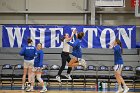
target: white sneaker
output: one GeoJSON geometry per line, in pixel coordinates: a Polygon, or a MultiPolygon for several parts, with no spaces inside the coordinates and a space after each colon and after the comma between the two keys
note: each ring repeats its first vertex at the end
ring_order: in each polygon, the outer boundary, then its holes
{"type": "Polygon", "coordinates": [[[83,59],[80,60],[80,61],[82,65],[84,68],[85,70],[87,68],[86,61],[83,59]]]}
{"type": "Polygon", "coordinates": [[[47,91],[47,88],[43,89],[39,92],[42,93],[47,91]]]}
{"type": "Polygon", "coordinates": [[[27,92],[34,92],[34,89],[30,88],[27,90],[25,91],[27,92]]]}
{"type": "Polygon", "coordinates": [[[118,91],[116,93],[124,92],[123,91],[122,87],[121,89],[118,89],[118,91]]]}
{"type": "Polygon", "coordinates": [[[29,90],[31,88],[30,84],[28,84],[25,90],[29,90]]]}
{"type": "Polygon", "coordinates": [[[70,80],[72,80],[71,76],[69,75],[71,74],[68,74],[64,76],[66,77],[70,80]]]}
{"type": "Polygon", "coordinates": [[[130,89],[126,86],[124,89],[124,92],[122,93],[127,93],[129,90],[130,89]]]}
{"type": "Polygon", "coordinates": [[[61,82],[60,76],[56,76],[56,80],[59,82],[61,82]]]}

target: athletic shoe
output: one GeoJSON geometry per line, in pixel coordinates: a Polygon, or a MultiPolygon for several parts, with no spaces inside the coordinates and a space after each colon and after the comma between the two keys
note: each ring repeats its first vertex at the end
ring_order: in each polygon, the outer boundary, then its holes
{"type": "Polygon", "coordinates": [[[85,70],[87,68],[86,63],[84,59],[82,59],[80,60],[82,65],[84,68],[85,70]]]}
{"type": "Polygon", "coordinates": [[[116,93],[124,92],[123,91],[122,87],[121,89],[118,89],[118,91],[116,93]]]}
{"type": "Polygon", "coordinates": [[[130,89],[126,86],[124,89],[124,92],[122,93],[127,93],[129,90],[130,89]]]}
{"type": "Polygon", "coordinates": [[[39,92],[42,93],[47,91],[47,88],[43,89],[39,92]]]}
{"type": "Polygon", "coordinates": [[[25,90],[29,90],[31,86],[29,85],[31,84],[28,84],[25,90]]]}
{"type": "Polygon", "coordinates": [[[35,90],[31,88],[30,87],[27,91],[26,89],[26,92],[33,92],[35,90]]]}
{"type": "Polygon", "coordinates": [[[71,76],[69,75],[71,74],[66,74],[65,77],[66,77],[70,80],[72,80],[71,76]]]}
{"type": "Polygon", "coordinates": [[[60,76],[56,76],[56,80],[59,82],[61,82],[60,76]]]}

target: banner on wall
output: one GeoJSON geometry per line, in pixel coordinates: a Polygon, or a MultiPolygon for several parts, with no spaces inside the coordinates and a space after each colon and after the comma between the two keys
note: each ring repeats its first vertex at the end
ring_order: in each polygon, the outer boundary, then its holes
{"type": "MultiPolygon", "coordinates": [[[[136,26],[91,26],[73,25],[63,25],[59,26],[55,25],[3,25],[2,28],[2,47],[21,47],[27,45],[27,39],[30,38],[33,40],[33,44],[35,45],[40,42],[43,44],[43,47],[48,48],[62,48],[63,44],[60,39],[65,33],[67,33],[71,36],[72,35],[72,31],[73,29],[77,29],[78,32],[84,32],[85,34],[84,38],[82,40],[82,48],[108,48],[110,43],[112,43],[115,39],[116,38],[120,39],[124,48],[129,48],[127,49],[136,48],[136,26]]],[[[72,41],[73,43],[73,40],[72,41]]]]}

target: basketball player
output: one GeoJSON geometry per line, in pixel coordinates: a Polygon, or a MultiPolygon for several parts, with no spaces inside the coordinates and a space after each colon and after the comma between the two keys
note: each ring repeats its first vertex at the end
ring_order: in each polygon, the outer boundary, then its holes
{"type": "Polygon", "coordinates": [[[34,62],[34,58],[36,54],[36,49],[33,45],[32,47],[32,40],[29,38],[27,41],[28,45],[22,48],[22,49],[19,54],[22,56],[24,56],[24,71],[22,81],[22,89],[24,90],[25,89],[24,84],[25,86],[26,75],[28,70],[28,81],[30,84],[31,80],[31,74],[34,62]]]}
{"type": "Polygon", "coordinates": [[[41,92],[46,92],[47,90],[46,86],[45,86],[43,81],[41,77],[43,65],[43,54],[44,54],[42,50],[42,44],[40,43],[38,44],[37,45],[37,55],[34,62],[34,66],[32,70],[33,71],[32,75],[31,86],[28,90],[25,91],[29,92],[34,91],[33,88],[35,80],[35,74],[37,78],[37,79],[41,85],[42,86],[42,90],[39,92],[43,93],[41,92]]]}
{"type": "Polygon", "coordinates": [[[126,93],[130,90],[129,89],[126,85],[123,78],[122,78],[121,74],[123,66],[122,51],[123,53],[122,45],[121,41],[118,39],[116,39],[113,44],[113,45],[110,46],[111,49],[111,46],[114,50],[114,61],[115,67],[114,65],[115,76],[119,86],[118,89],[119,90],[115,93],[120,93],[121,92],[126,93]],[[121,86],[122,83],[124,87],[124,91],[123,88],[121,86]]]}
{"type": "Polygon", "coordinates": [[[82,55],[81,46],[81,41],[84,35],[84,34],[85,33],[81,32],[77,34],[77,37],[74,43],[68,42],[69,45],[73,47],[73,52],[72,53],[73,57],[68,64],[69,67],[75,67],[79,65],[82,65],[85,69],[86,67],[86,63],[84,59],[82,59],[82,55]]]}
{"type": "MultiPolygon", "coordinates": [[[[63,45],[63,50],[61,54],[62,61],[62,65],[59,71],[57,76],[56,77],[57,81],[61,82],[61,80],[60,76],[65,67],[67,61],[69,63],[71,59],[69,55],[70,49],[70,47],[68,43],[66,42],[70,42],[68,41],[72,40],[73,36],[74,36],[74,39],[76,39],[76,35],[75,34],[76,34],[76,30],[73,30],[73,34],[75,35],[72,35],[70,38],[68,33],[65,34],[64,39],[62,39],[63,45]]],[[[73,68],[69,67],[68,66],[67,75],[65,75],[69,80],[73,79],[70,77],[70,73],[72,69],[73,68]]]]}

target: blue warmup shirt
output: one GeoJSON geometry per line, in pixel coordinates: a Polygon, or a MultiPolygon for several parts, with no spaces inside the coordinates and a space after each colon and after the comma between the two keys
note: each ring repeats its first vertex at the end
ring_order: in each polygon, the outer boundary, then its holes
{"type": "Polygon", "coordinates": [[[114,64],[116,65],[119,64],[123,64],[122,54],[121,47],[119,45],[115,45],[117,46],[114,46],[113,50],[114,48],[114,62],[115,60],[114,64]]]}
{"type": "Polygon", "coordinates": [[[78,58],[82,58],[81,43],[81,40],[75,38],[77,36],[75,35],[74,35],[74,39],[76,39],[74,43],[68,42],[67,43],[74,48],[73,49],[72,55],[78,58]]]}
{"type": "Polygon", "coordinates": [[[43,67],[43,54],[44,54],[42,50],[38,50],[37,53],[37,55],[34,62],[34,67],[43,67]]]}
{"type": "Polygon", "coordinates": [[[36,55],[36,48],[33,46],[26,46],[24,47],[23,47],[19,54],[22,56],[24,56],[24,59],[27,60],[33,60],[36,55]]]}

